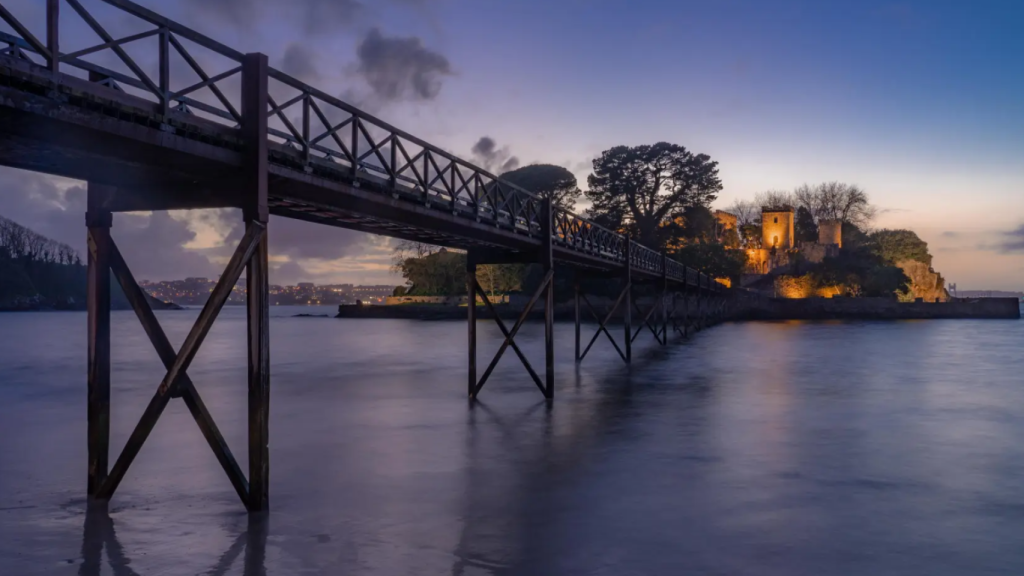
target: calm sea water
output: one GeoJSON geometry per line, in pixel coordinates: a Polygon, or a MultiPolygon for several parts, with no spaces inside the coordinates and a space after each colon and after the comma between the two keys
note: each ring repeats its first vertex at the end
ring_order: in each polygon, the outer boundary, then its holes
{"type": "MultiPolygon", "coordinates": [[[[0,574],[373,574],[396,575],[553,574],[868,575],[1024,574],[1024,322],[966,321],[726,324],[663,348],[641,334],[635,365],[627,370],[603,341],[578,370],[572,363],[572,326],[557,324],[557,392],[549,409],[510,350],[474,407],[465,401],[465,323],[289,317],[310,308],[272,310],[271,514],[264,520],[250,521],[182,402],[173,400],[113,499],[109,514],[85,512],[85,316],[79,313],[0,314],[0,574]]],[[[246,408],[244,310],[228,307],[218,321],[189,372],[244,468],[246,408]]],[[[113,460],[164,374],[157,357],[132,313],[113,313],[113,460]]],[[[180,344],[199,311],[157,313],[174,343],[180,344]]],[[[481,323],[481,365],[487,363],[501,336],[490,321],[481,323]]],[[[542,327],[528,325],[521,345],[542,366],[542,327]]]]}

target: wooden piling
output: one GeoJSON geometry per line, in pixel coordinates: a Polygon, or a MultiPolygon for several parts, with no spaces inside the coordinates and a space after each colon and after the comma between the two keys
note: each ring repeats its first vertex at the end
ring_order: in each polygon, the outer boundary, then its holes
{"type": "Polygon", "coordinates": [[[544,200],[542,211],[543,217],[542,228],[543,234],[541,262],[546,274],[551,276],[547,284],[545,303],[545,387],[544,396],[550,400],[554,397],[554,331],[553,327],[554,317],[554,294],[555,284],[553,279],[554,269],[553,244],[553,212],[552,201],[549,197],[544,200]]]}
{"type": "Polygon", "coordinates": [[[468,299],[467,306],[468,360],[468,394],[471,399],[474,395],[477,381],[477,321],[476,298],[477,287],[476,272],[476,264],[471,253],[467,255],[466,278],[468,299]]]}
{"type": "Polygon", "coordinates": [[[625,247],[624,278],[625,307],[624,308],[625,360],[627,364],[631,364],[632,334],[631,324],[632,294],[631,289],[632,285],[631,272],[631,248],[632,242],[628,233],[626,233],[624,243],[625,247]]]}
{"type": "Polygon", "coordinates": [[[581,359],[580,357],[581,349],[581,318],[580,295],[581,288],[577,277],[574,286],[574,307],[575,329],[574,333],[575,341],[575,361],[578,365],[581,359]]]}
{"type": "Polygon", "coordinates": [[[250,512],[265,511],[269,506],[269,402],[270,398],[268,238],[266,228],[269,216],[268,199],[268,80],[269,68],[267,56],[258,52],[244,55],[242,62],[242,111],[241,131],[243,138],[243,213],[247,231],[259,229],[260,239],[246,267],[248,343],[248,413],[249,435],[249,496],[247,506],[250,512]]]}
{"type": "Polygon", "coordinates": [[[108,475],[109,463],[110,411],[110,264],[112,214],[102,208],[101,202],[107,190],[90,182],[88,188],[86,223],[88,252],[87,287],[88,334],[87,433],[88,469],[87,494],[94,497],[108,475]]]}

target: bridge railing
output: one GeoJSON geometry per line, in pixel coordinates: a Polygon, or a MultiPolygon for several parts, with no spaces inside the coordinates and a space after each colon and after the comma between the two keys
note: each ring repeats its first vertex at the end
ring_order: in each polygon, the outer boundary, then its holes
{"type": "MultiPolygon", "coordinates": [[[[547,227],[542,225],[545,199],[397,128],[282,71],[270,67],[268,74],[268,138],[279,145],[275,161],[294,162],[298,169],[382,185],[391,194],[480,222],[531,236],[540,236],[547,227]]],[[[0,3],[0,17],[15,34],[0,32],[0,43],[8,45],[0,53],[46,67],[51,71],[83,76],[153,102],[164,118],[196,120],[235,129],[241,124],[242,63],[244,54],[128,0],[102,0],[109,20],[130,33],[116,39],[102,23],[98,8],[88,11],[79,0],[45,0],[45,33],[41,39],[0,3]],[[82,45],[75,32],[91,32],[99,43],[82,45]],[[74,23],[58,15],[68,9],[79,17],[74,23]]],[[[557,206],[552,213],[551,233],[557,246],[611,262],[629,262],[633,269],[662,274],[662,254],[557,206]]],[[[697,284],[703,275],[669,259],[663,272],[673,280],[697,284]]]]}

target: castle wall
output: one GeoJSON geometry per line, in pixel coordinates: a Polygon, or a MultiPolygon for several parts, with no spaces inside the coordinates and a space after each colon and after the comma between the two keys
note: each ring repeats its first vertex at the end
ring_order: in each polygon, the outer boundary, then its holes
{"type": "Polygon", "coordinates": [[[836,245],[841,248],[842,246],[842,222],[837,220],[823,220],[818,223],[819,237],[818,243],[822,245],[836,245]]]}
{"type": "Polygon", "coordinates": [[[776,247],[781,250],[789,250],[794,248],[794,213],[791,209],[783,211],[762,211],[762,245],[766,248],[776,247]]]}
{"type": "Polygon", "coordinates": [[[736,215],[718,209],[714,214],[720,225],[722,230],[737,228],[738,219],[736,215]]]}

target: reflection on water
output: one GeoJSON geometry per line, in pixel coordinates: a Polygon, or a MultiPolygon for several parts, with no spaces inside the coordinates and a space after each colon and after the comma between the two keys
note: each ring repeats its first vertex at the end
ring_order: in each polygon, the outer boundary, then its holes
{"type": "MultiPolygon", "coordinates": [[[[96,576],[107,571],[103,568],[107,565],[114,576],[139,576],[131,566],[132,560],[126,555],[125,550],[117,537],[114,520],[110,516],[107,503],[94,502],[86,505],[82,539],[82,560],[78,570],[79,576],[96,576]]],[[[244,550],[244,562],[241,566],[244,576],[266,575],[265,560],[269,515],[265,513],[250,515],[246,527],[206,574],[210,576],[223,576],[230,573],[237,573],[236,561],[244,550]]],[[[182,550],[183,554],[187,554],[189,550],[182,550]]]]}
{"type": "MultiPolygon", "coordinates": [[[[0,569],[3,574],[667,574],[1020,574],[1024,567],[1019,535],[1024,527],[1024,420],[1020,322],[772,323],[724,325],[663,349],[648,339],[631,370],[624,368],[610,345],[600,339],[582,367],[572,365],[572,325],[558,325],[556,402],[548,406],[513,356],[505,357],[476,404],[465,402],[465,323],[291,318],[295,310],[273,309],[272,332],[271,513],[251,518],[245,512],[184,406],[174,401],[165,413],[107,509],[85,505],[85,314],[71,313],[0,315],[0,569]]],[[[242,466],[246,467],[245,321],[242,309],[228,308],[215,326],[189,372],[242,466]]],[[[132,314],[114,313],[113,449],[120,449],[164,373],[132,314]]],[[[197,311],[159,313],[171,342],[181,343],[197,311]]],[[[528,357],[542,359],[542,326],[527,325],[522,346],[528,357]]],[[[501,341],[497,329],[482,321],[481,362],[487,362],[501,341]]]]}

